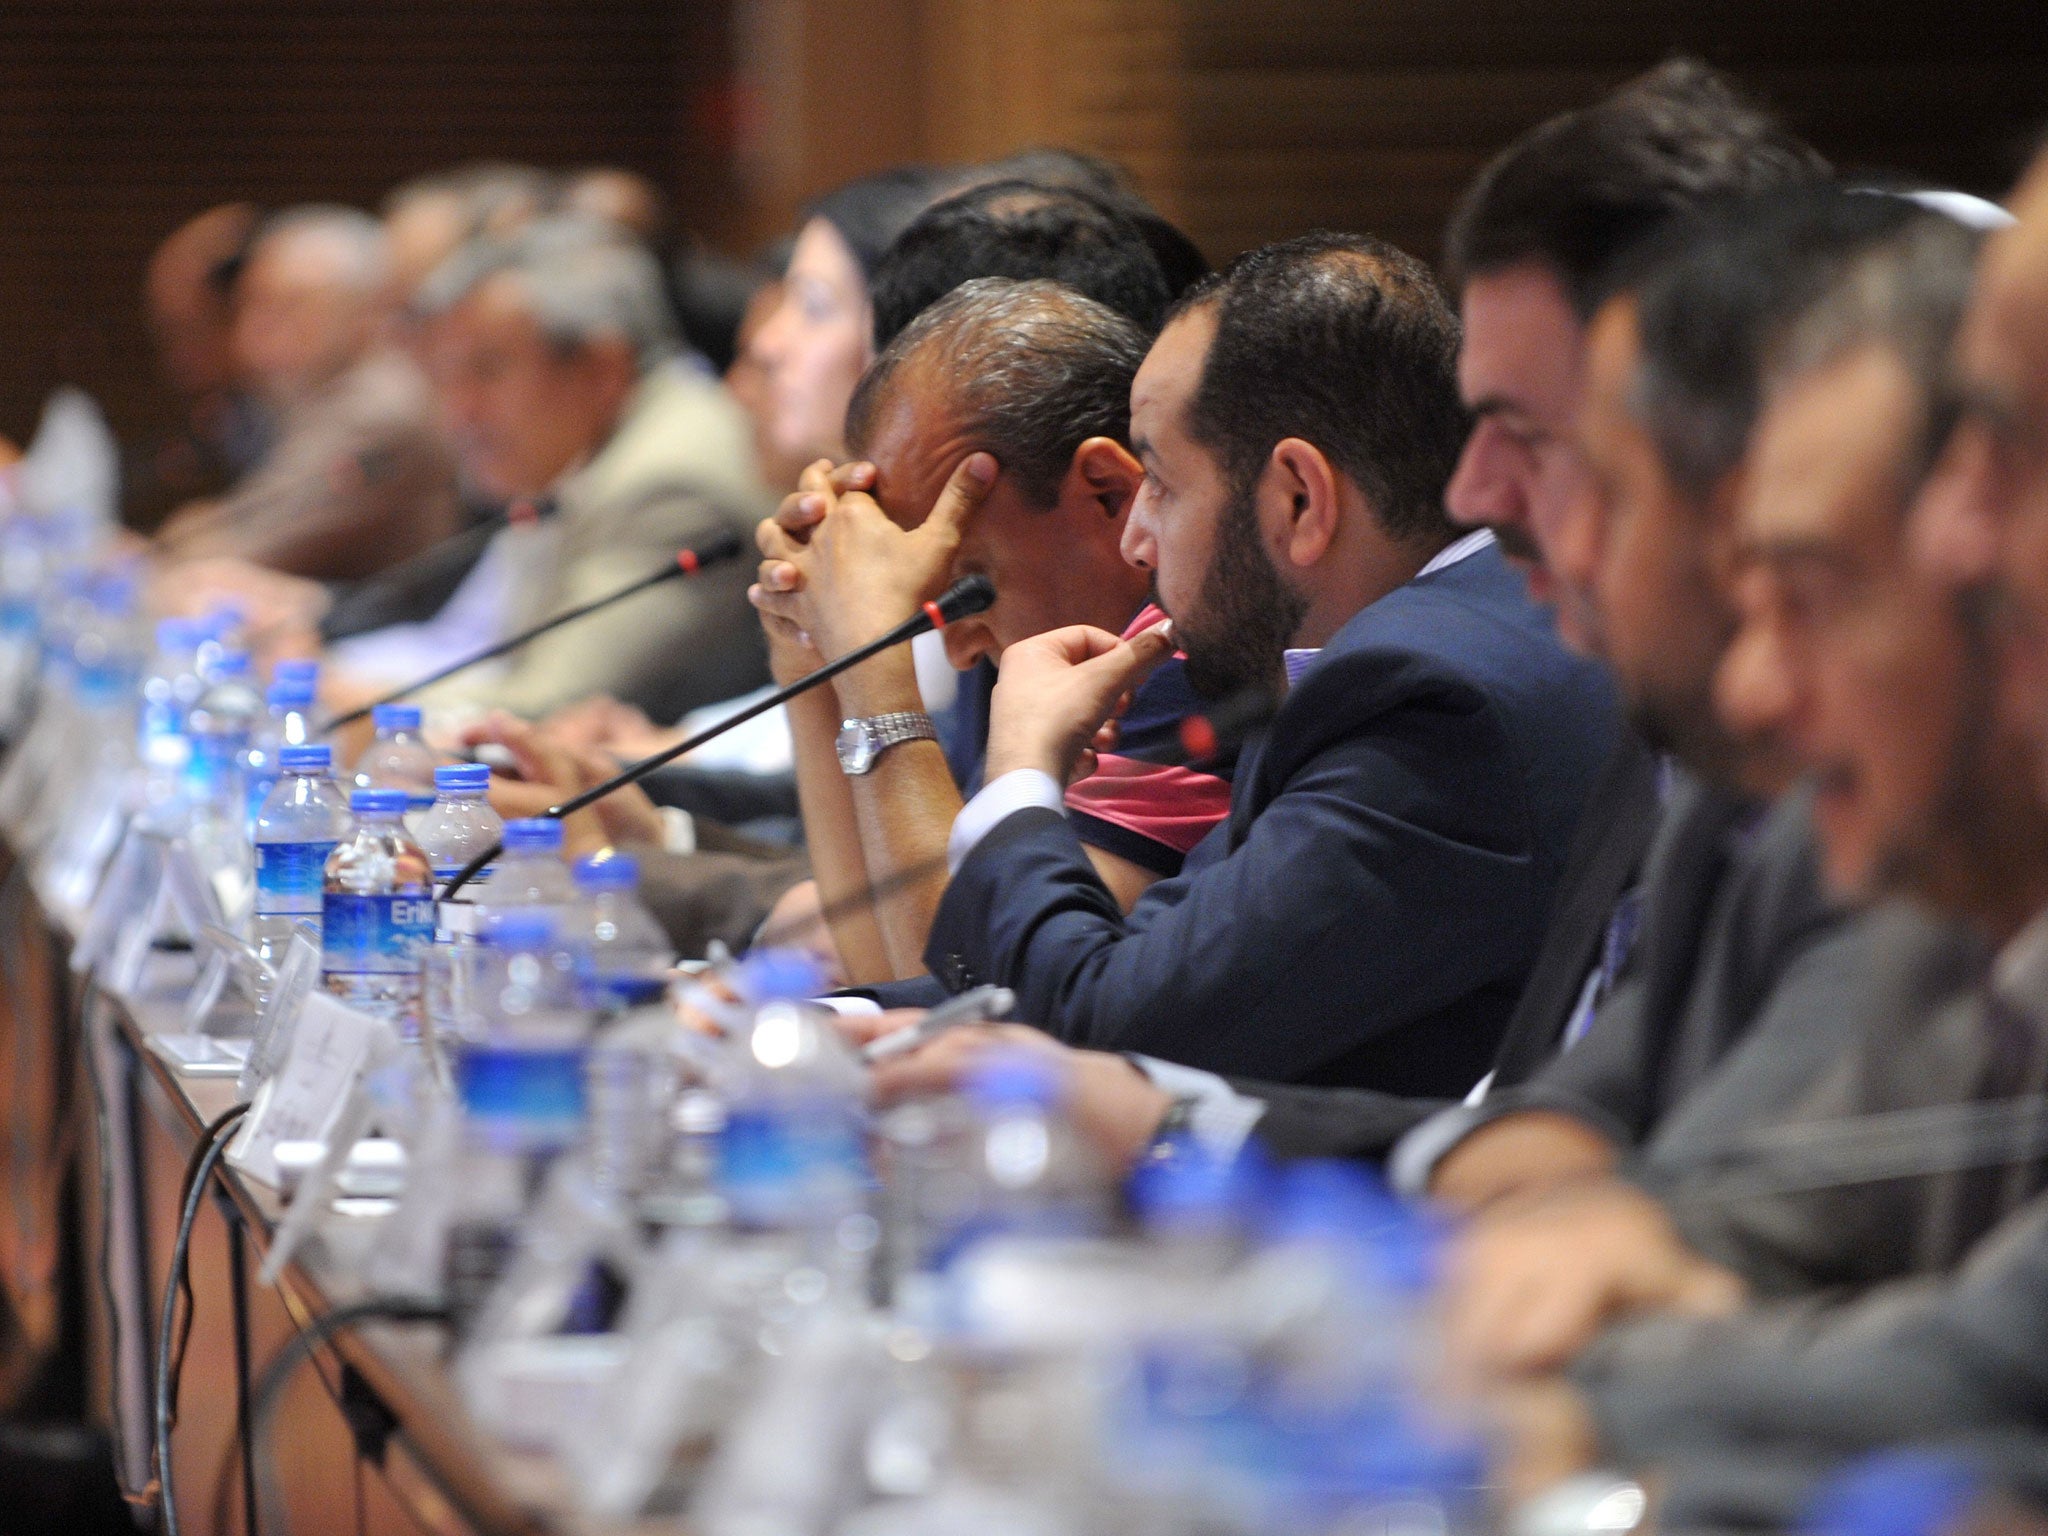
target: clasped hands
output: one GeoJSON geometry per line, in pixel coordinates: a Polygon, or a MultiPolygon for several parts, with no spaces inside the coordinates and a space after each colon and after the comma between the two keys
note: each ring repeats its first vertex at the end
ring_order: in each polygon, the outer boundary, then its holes
{"type": "MultiPolygon", "coordinates": [[[[798,488],[756,532],[763,558],[749,598],[764,617],[776,679],[784,683],[876,639],[946,589],[964,533],[995,482],[999,469],[992,455],[975,451],[956,466],[928,517],[909,530],[892,521],[870,494],[876,470],[866,462],[834,466],[822,460],[803,471],[798,488]]],[[[1037,769],[1064,784],[1093,770],[1096,753],[1114,743],[1115,721],[1139,681],[1172,652],[1170,626],[1162,622],[1127,641],[1089,625],[1068,626],[1013,643],[1003,653],[991,709],[985,775],[988,781],[1017,768],[1037,769]]]]}

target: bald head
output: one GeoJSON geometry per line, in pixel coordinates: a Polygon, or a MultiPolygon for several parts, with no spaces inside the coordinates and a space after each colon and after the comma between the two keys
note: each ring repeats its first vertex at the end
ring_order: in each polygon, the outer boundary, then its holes
{"type": "Polygon", "coordinates": [[[670,234],[670,217],[666,197],[650,179],[636,172],[616,167],[595,167],[571,174],[563,185],[559,201],[559,212],[601,221],[653,247],[659,247],[670,234]]]}
{"type": "Polygon", "coordinates": [[[388,256],[382,226],[371,216],[348,208],[317,206],[291,210],[266,224],[256,238],[238,282],[234,346],[239,363],[258,390],[285,405],[318,388],[355,362],[374,344],[387,290],[388,256]]]}
{"type": "Polygon", "coordinates": [[[1128,445],[1130,385],[1147,351],[1148,337],[1132,320],[1053,281],[986,278],[963,283],[900,332],[863,378],[848,412],[849,444],[861,452],[884,406],[914,393],[920,410],[949,411],[977,446],[991,452],[1032,502],[1051,504],[1080,444],[1099,436],[1128,445]]]}

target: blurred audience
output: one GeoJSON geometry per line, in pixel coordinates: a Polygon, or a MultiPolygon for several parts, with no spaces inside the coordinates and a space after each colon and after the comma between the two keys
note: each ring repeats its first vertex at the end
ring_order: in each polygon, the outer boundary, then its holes
{"type": "Polygon", "coordinates": [[[176,433],[133,459],[124,491],[128,517],[139,526],[151,527],[178,506],[197,497],[219,493],[255,466],[269,447],[273,428],[265,409],[245,383],[234,354],[232,299],[239,271],[262,217],[253,204],[234,203],[207,210],[168,236],[151,258],[144,284],[145,311],[161,374],[180,406],[176,433]]]}
{"type": "MultiPolygon", "coordinates": [[[[2048,1156],[2037,1133],[2048,1062],[2048,155],[2016,193],[2020,223],[1955,194],[1854,186],[1709,69],[1680,58],[1527,132],[1480,172],[1446,232],[1458,313],[1419,263],[1366,235],[1313,235],[1247,252],[1221,273],[1107,161],[1046,146],[977,167],[886,170],[827,193],[758,265],[694,246],[657,181],[628,167],[472,163],[407,181],[381,210],[212,208],[163,241],[143,292],[179,434],[138,461],[136,517],[176,504],[153,540],[158,608],[233,600],[264,657],[322,655],[325,708],[343,710],[725,537],[760,553],[642,595],[426,692],[441,742],[499,749],[494,803],[530,816],[893,626],[967,572],[991,577],[996,604],[923,643],[871,660],[724,744],[568,818],[570,851],[633,850],[647,900],[681,949],[805,944],[883,1008],[997,982],[1017,992],[1019,1024],[944,1032],[876,1071],[879,1103],[949,1091],[1000,1049],[1056,1059],[1076,1123],[1117,1168],[1201,1152],[1363,1157],[1450,1218],[1443,1322],[1457,1380],[1499,1424],[1515,1500],[1596,1468],[1645,1480],[1667,1532],[1792,1528],[1818,1480],[1873,1446],[1957,1448],[1994,1488],[2048,1507],[2048,1156]],[[1184,724],[1251,719],[1218,761],[1185,764],[1184,724]]],[[[896,1013],[845,1024],[857,1041],[902,1024],[896,1013]]]]}
{"type": "MultiPolygon", "coordinates": [[[[434,619],[418,626],[358,635],[334,648],[334,663],[375,691],[647,575],[686,548],[750,530],[768,501],[748,454],[745,422],[717,382],[677,361],[675,333],[652,256],[587,220],[551,219],[465,247],[428,278],[414,300],[439,409],[472,485],[532,512],[504,530],[434,619]]],[[[663,718],[748,691],[766,675],[761,636],[745,605],[743,567],[728,565],[639,597],[545,636],[496,669],[466,674],[425,697],[446,708],[477,702],[538,716],[592,692],[606,692],[663,718]]]]}
{"type": "Polygon", "coordinates": [[[235,283],[232,349],[235,370],[278,421],[278,440],[261,461],[219,499],[190,503],[164,523],[155,543],[166,563],[229,555],[295,576],[342,579],[370,575],[436,543],[456,530],[459,515],[452,456],[435,425],[425,382],[411,362],[384,340],[389,271],[386,238],[376,221],[352,209],[314,206],[278,214],[256,234],[235,283]]]}

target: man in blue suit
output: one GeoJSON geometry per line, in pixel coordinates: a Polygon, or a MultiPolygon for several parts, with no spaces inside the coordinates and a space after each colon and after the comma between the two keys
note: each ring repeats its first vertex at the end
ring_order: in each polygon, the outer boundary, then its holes
{"type": "Polygon", "coordinates": [[[1616,702],[1600,670],[1567,653],[1484,532],[1459,537],[1441,507],[1466,424],[1454,383],[1458,326],[1422,265],[1370,238],[1320,234],[1254,251],[1183,299],[1134,383],[1131,425],[1147,477],[1124,538],[1125,558],[1150,572],[1174,626],[1124,640],[1084,627],[1057,630],[1010,647],[992,705],[986,787],[954,826],[956,869],[933,928],[927,963],[949,989],[996,981],[1018,991],[1018,1014],[1071,1044],[1148,1053],[1210,1071],[1428,1095],[1463,1094],[1485,1073],[1535,952],[1586,788],[1616,740],[1616,702]],[[1061,790],[1133,684],[1179,645],[1191,680],[1217,698],[1268,689],[1279,707],[1238,771],[1231,815],[1126,917],[1100,882],[1059,810],[1061,790]]]}

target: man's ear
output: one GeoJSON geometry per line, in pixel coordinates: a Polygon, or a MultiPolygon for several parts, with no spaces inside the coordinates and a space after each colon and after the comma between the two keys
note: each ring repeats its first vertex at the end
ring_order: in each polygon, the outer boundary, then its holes
{"type": "Polygon", "coordinates": [[[1119,523],[1135,499],[1143,479],[1143,467],[1126,447],[1110,438],[1099,436],[1087,439],[1077,447],[1059,492],[1062,507],[1086,505],[1089,515],[1119,523]]]}
{"type": "Polygon", "coordinates": [[[1273,447],[1260,487],[1262,522],[1277,539],[1277,552],[1294,567],[1305,569],[1316,565],[1336,540],[1340,517],[1340,490],[1338,473],[1320,449],[1299,438],[1285,438],[1273,447]]]}

